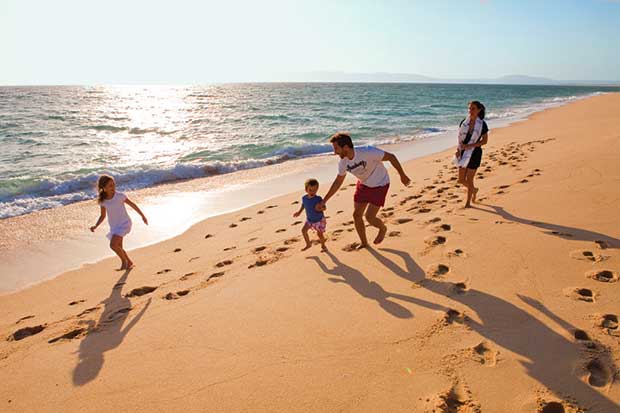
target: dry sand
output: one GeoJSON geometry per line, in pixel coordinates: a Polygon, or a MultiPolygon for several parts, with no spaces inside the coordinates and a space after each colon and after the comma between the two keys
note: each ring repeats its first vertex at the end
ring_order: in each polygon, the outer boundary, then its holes
{"type": "MultiPolygon", "coordinates": [[[[620,94],[607,94],[537,113],[526,121],[491,132],[479,171],[480,205],[463,211],[463,189],[455,187],[450,151],[409,162],[404,166],[414,183],[405,189],[395,175],[383,217],[389,223],[388,238],[375,250],[347,251],[357,237],[351,222],[352,179],[328,205],[329,253],[321,253],[318,245],[303,253],[299,219],[291,218],[302,192],[199,223],[180,236],[130,253],[138,267],[129,273],[115,272],[116,259],[108,259],[0,299],[0,411],[382,411],[439,412],[620,412],[619,357],[620,271],[620,215],[620,94]]],[[[330,182],[322,182],[321,194],[326,191],[330,182]]]]}

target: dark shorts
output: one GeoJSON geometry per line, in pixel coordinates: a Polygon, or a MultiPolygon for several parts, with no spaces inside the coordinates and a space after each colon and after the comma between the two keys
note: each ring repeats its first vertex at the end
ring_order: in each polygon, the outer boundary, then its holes
{"type": "Polygon", "coordinates": [[[389,183],[383,186],[377,187],[369,187],[365,185],[358,181],[356,186],[356,190],[354,196],[354,202],[359,203],[369,203],[379,207],[384,207],[385,201],[389,187],[389,183]]]}
{"type": "MultiPolygon", "coordinates": [[[[470,159],[467,166],[467,169],[477,169],[480,167],[481,163],[482,154],[482,150],[480,147],[476,147],[473,151],[470,159]]],[[[461,154],[462,156],[462,151],[461,154]]]]}

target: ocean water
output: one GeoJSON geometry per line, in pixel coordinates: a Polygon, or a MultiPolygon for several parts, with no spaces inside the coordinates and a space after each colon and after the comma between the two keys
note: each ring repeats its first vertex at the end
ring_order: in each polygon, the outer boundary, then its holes
{"type": "Polygon", "coordinates": [[[233,84],[198,86],[116,86],[0,87],[0,219],[93,198],[97,178],[101,173],[113,174],[121,190],[137,189],[174,181],[202,177],[262,166],[332,152],[326,137],[337,131],[345,130],[351,133],[356,144],[383,144],[425,139],[453,129],[466,114],[468,100],[479,100],[487,106],[487,120],[491,128],[503,121],[518,118],[539,110],[583,97],[620,89],[607,87],[444,84],[340,84],[297,83],[293,84],[233,84]]]}

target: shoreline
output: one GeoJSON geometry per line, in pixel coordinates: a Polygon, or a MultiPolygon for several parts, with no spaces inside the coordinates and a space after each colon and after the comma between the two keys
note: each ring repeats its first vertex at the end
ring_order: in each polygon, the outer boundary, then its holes
{"type": "MultiPolygon", "coordinates": [[[[330,184],[336,168],[332,154],[323,154],[212,176],[171,182],[127,192],[142,208],[155,213],[149,217],[150,225],[147,229],[131,210],[135,226],[125,242],[127,250],[146,247],[179,236],[196,224],[211,218],[242,210],[297,191],[300,184],[291,184],[294,180],[301,183],[310,176],[318,178],[323,187],[330,184]],[[187,215],[172,222],[163,218],[173,216],[173,211],[178,211],[179,205],[187,215]],[[260,189],[261,185],[276,189],[269,195],[265,195],[260,189]],[[256,178],[256,174],[266,175],[266,180],[256,178]],[[163,217],[159,222],[151,217],[163,217]]],[[[98,214],[91,201],[80,201],[75,203],[0,220],[0,231],[11,235],[0,240],[0,258],[4,263],[4,285],[0,285],[0,295],[11,294],[52,279],[66,272],[114,256],[108,247],[104,234],[107,222],[94,234],[81,230],[88,227],[98,214]],[[45,227],[38,231],[30,231],[32,227],[45,227]],[[87,213],[81,208],[88,208],[92,210],[87,213]]],[[[454,130],[445,130],[422,139],[379,146],[397,154],[402,163],[417,159],[440,154],[452,145],[454,130]]],[[[490,126],[495,130],[526,121],[533,115],[605,94],[597,93],[538,105],[516,116],[496,119],[490,126]]]]}
{"type": "Polygon", "coordinates": [[[0,296],[0,372],[0,406],[7,411],[119,411],[123,410],[200,411],[206,406],[216,411],[449,411],[456,405],[460,410],[523,413],[550,411],[612,413],[620,407],[620,337],[618,317],[620,246],[618,208],[620,177],[617,114],[620,109],[620,94],[608,94],[541,112],[509,127],[493,129],[477,177],[481,204],[463,211],[463,189],[457,186],[449,151],[406,162],[404,168],[414,183],[404,188],[392,169],[388,202],[380,215],[388,224],[388,237],[378,248],[352,251],[350,246],[359,239],[351,222],[351,203],[354,181],[349,175],[343,188],[330,201],[327,212],[328,253],[321,253],[318,245],[301,252],[300,223],[292,216],[302,193],[290,193],[264,203],[199,222],[179,236],[131,252],[137,268],[124,273],[114,271],[114,258],[98,261],[16,293],[0,296]]]}

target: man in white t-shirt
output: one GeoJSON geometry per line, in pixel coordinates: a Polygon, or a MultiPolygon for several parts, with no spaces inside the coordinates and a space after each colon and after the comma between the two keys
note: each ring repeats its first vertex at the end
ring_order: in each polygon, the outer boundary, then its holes
{"type": "Polygon", "coordinates": [[[387,226],[376,215],[384,205],[390,181],[388,173],[382,162],[389,161],[398,172],[404,185],[409,185],[410,180],[403,170],[396,156],[373,146],[354,148],[350,135],[343,133],[336,133],[329,138],[333,146],[335,154],[339,155],[341,159],[339,163],[337,176],[320,205],[324,207],[328,200],[338,191],[345,179],[347,171],[351,173],[358,178],[354,199],[354,211],[353,215],[356,229],[361,242],[360,249],[368,246],[363,219],[364,215],[369,224],[379,229],[378,234],[373,243],[378,244],[382,242],[387,231],[387,226]]]}

